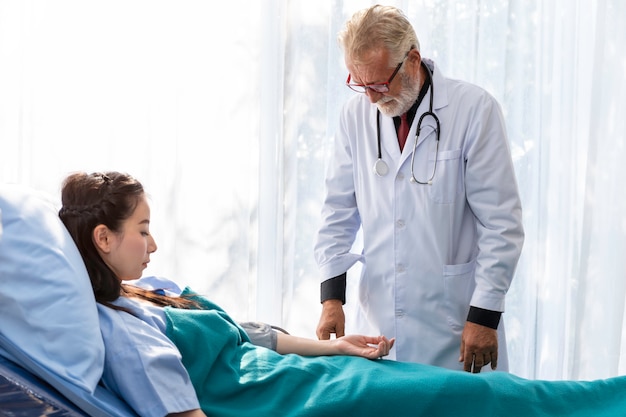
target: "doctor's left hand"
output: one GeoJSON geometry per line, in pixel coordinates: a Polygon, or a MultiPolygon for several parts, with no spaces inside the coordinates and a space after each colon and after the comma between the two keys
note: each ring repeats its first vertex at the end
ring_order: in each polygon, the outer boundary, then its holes
{"type": "Polygon", "coordinates": [[[494,371],[497,367],[498,353],[498,345],[497,330],[471,322],[466,322],[462,335],[459,362],[464,362],[464,370],[467,372],[480,373],[482,367],[491,363],[491,367],[494,371]]]}

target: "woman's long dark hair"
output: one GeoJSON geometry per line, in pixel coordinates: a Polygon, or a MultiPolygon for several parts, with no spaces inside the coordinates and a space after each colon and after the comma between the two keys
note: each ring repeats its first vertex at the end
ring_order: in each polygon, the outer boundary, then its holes
{"type": "Polygon", "coordinates": [[[109,172],[98,172],[89,174],[82,172],[71,174],[64,180],[62,188],[62,205],[59,215],[76,244],[85,264],[97,302],[119,310],[120,308],[110,304],[120,296],[137,296],[162,306],[171,306],[181,308],[194,308],[198,305],[191,300],[183,297],[169,297],[129,285],[124,285],[99,255],[92,237],[93,230],[99,225],[104,225],[114,232],[121,232],[123,222],[131,216],[144,193],[144,188],[138,180],[127,174],[113,171],[109,172]]]}

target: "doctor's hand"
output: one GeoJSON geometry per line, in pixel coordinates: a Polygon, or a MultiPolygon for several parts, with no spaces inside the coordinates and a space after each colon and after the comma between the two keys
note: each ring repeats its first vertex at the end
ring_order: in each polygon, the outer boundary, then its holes
{"type": "Polygon", "coordinates": [[[498,351],[498,347],[497,330],[467,321],[462,334],[459,362],[464,362],[464,369],[466,372],[479,373],[483,367],[491,363],[491,367],[494,371],[497,367],[498,351]]]}
{"type": "Polygon", "coordinates": [[[330,299],[322,302],[322,311],[316,332],[318,339],[323,340],[329,340],[331,334],[335,334],[337,339],[345,335],[345,317],[341,300],[330,299]]]}

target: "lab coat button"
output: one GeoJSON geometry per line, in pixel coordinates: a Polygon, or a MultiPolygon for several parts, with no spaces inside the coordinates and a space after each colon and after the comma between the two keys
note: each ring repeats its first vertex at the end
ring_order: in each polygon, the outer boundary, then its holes
{"type": "Polygon", "coordinates": [[[405,221],[403,220],[397,220],[396,225],[398,229],[401,229],[405,227],[405,221]]]}
{"type": "Polygon", "coordinates": [[[406,269],[404,265],[402,264],[398,264],[396,268],[397,272],[405,272],[406,269]]]}
{"type": "Polygon", "coordinates": [[[400,309],[398,311],[397,309],[395,313],[397,317],[401,317],[404,316],[404,311],[400,309]]]}
{"type": "Polygon", "coordinates": [[[398,173],[396,179],[398,181],[402,181],[405,177],[403,173],[398,173]]]}

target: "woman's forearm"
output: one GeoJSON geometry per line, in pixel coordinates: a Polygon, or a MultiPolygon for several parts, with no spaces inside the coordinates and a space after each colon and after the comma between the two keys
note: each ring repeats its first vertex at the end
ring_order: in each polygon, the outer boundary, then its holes
{"type": "Polygon", "coordinates": [[[277,352],[283,354],[293,353],[305,356],[313,356],[334,355],[338,354],[336,347],[333,347],[332,340],[318,340],[299,337],[282,333],[278,333],[277,342],[277,352]]]}
{"type": "Polygon", "coordinates": [[[356,335],[348,335],[336,339],[324,340],[319,340],[299,337],[281,333],[277,333],[277,352],[283,354],[295,353],[304,356],[314,356],[345,355],[358,356],[373,359],[388,355],[389,351],[393,346],[395,339],[390,340],[383,336],[376,336],[376,337],[356,335]]]}

